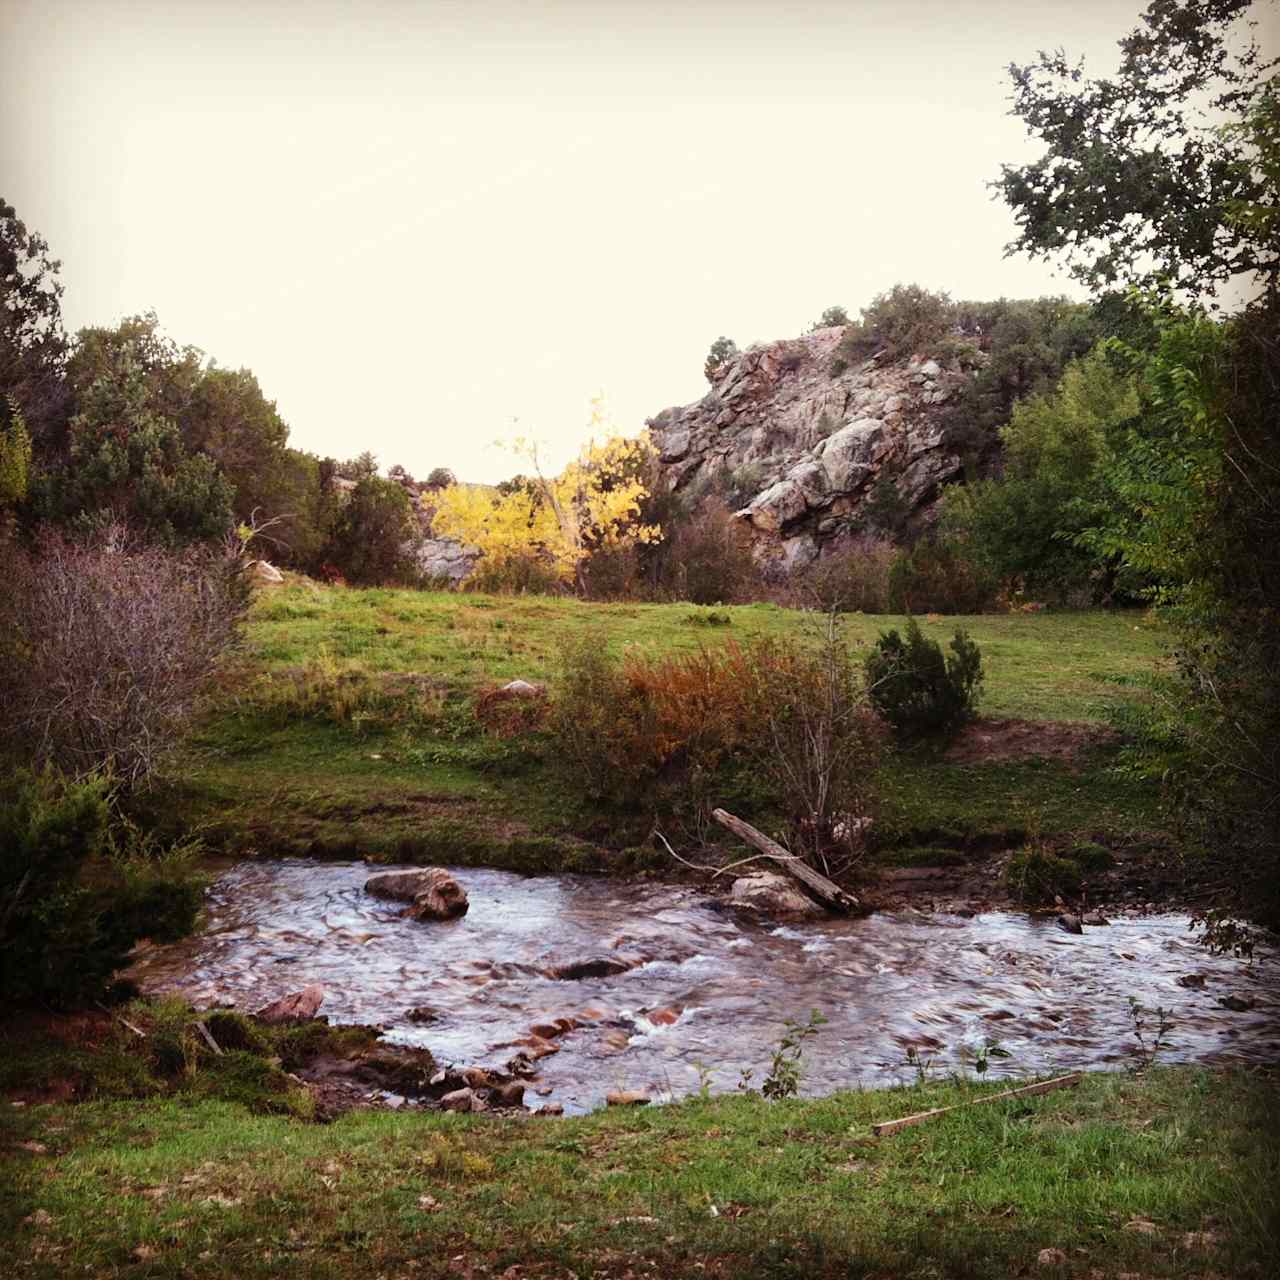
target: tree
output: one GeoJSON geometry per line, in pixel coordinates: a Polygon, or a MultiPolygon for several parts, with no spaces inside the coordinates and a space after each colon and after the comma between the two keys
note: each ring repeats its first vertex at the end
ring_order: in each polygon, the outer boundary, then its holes
{"type": "Polygon", "coordinates": [[[366,450],[356,457],[337,464],[337,475],[344,479],[358,482],[378,475],[378,466],[376,456],[370,451],[366,450]]]}
{"type": "Polygon", "coordinates": [[[844,306],[835,305],[827,308],[811,328],[810,332],[829,327],[844,326],[850,323],[850,318],[844,306]]]}
{"type": "Polygon", "coordinates": [[[1097,288],[1124,282],[1151,285],[1164,278],[1198,293],[1246,273],[1260,277],[1268,290],[1276,288],[1280,251],[1266,221],[1241,215],[1244,210],[1275,207],[1276,175],[1258,164],[1256,132],[1221,126],[1221,119],[1274,121],[1275,59],[1264,59],[1249,19],[1251,0],[1153,0],[1137,28],[1120,41],[1121,61],[1114,79],[1091,79],[1060,50],[1040,54],[1034,63],[1008,68],[1013,82],[1013,111],[1047,147],[1043,156],[1029,166],[1005,166],[995,185],[1013,211],[1020,232],[1006,250],[1046,258],[1064,254],[1075,277],[1097,288]]]}
{"type": "Polygon", "coordinates": [[[713,382],[721,366],[738,354],[739,349],[733,340],[722,335],[712,343],[704,364],[704,375],[709,382],[713,382]]]}
{"type": "MultiPolygon", "coordinates": [[[[1132,377],[1116,367],[1106,348],[1101,346],[1068,367],[1056,389],[1016,402],[1010,422],[1000,433],[1004,447],[1002,476],[950,490],[943,519],[949,533],[962,537],[968,554],[1000,579],[1019,579],[1036,597],[1070,595],[1095,579],[1099,594],[1108,594],[1114,585],[1114,557],[1079,545],[1078,536],[1107,514],[1113,497],[1100,472],[1140,406],[1132,377]]],[[[1139,570],[1128,584],[1131,589],[1151,580],[1139,570]]]]}
{"type": "Polygon", "coordinates": [[[39,234],[28,230],[12,206],[0,198],[0,429],[6,428],[16,405],[38,448],[57,448],[69,413],[70,399],[62,374],[68,348],[59,308],[64,287],[58,277],[61,263],[51,257],[48,244],[39,234]]]}
{"type": "Polygon", "coordinates": [[[34,479],[31,499],[38,515],[63,521],[118,520],[169,544],[218,538],[231,527],[233,488],[211,458],[187,450],[176,422],[157,409],[157,401],[174,403],[177,381],[168,379],[169,368],[148,360],[149,336],[140,355],[133,342],[98,341],[108,331],[92,331],[89,345],[72,357],[81,378],[93,375],[92,381],[77,388],[79,408],[69,424],[66,454],[34,479]]]}
{"type": "Polygon", "coordinates": [[[325,555],[326,560],[350,582],[361,586],[413,580],[417,573],[416,548],[421,534],[408,495],[401,485],[375,475],[364,475],[338,504],[325,555]]]}
{"type": "Polygon", "coordinates": [[[193,345],[181,346],[163,331],[154,311],[127,317],[114,327],[92,326],[81,329],[76,336],[67,365],[68,383],[78,404],[96,383],[118,383],[127,378],[136,383],[149,411],[180,424],[188,410],[203,373],[204,353],[193,345]]]}
{"type": "MultiPolygon", "coordinates": [[[[559,581],[581,587],[581,567],[594,550],[649,543],[660,538],[660,529],[640,520],[641,504],[647,492],[643,477],[649,449],[647,440],[612,437],[597,445],[593,440],[558,476],[547,477],[539,466],[536,446],[525,442],[522,447],[535,473],[507,490],[455,484],[435,496],[434,532],[479,548],[490,566],[533,556],[545,559],[559,581]]],[[[603,425],[598,401],[593,407],[592,426],[603,425]]]]}
{"type": "Polygon", "coordinates": [[[234,512],[237,521],[248,522],[257,512],[259,519],[289,515],[294,496],[287,474],[286,448],[289,432],[274,403],[266,399],[253,373],[245,368],[235,371],[211,366],[197,377],[176,417],[186,448],[209,456],[235,489],[234,512]]]}
{"type": "MultiPolygon", "coordinates": [[[[9,421],[7,426],[0,425],[0,516],[4,515],[5,509],[22,500],[27,494],[31,456],[31,439],[22,414],[12,397],[8,405],[9,421]]],[[[0,536],[4,528],[0,527],[0,536]]]]}

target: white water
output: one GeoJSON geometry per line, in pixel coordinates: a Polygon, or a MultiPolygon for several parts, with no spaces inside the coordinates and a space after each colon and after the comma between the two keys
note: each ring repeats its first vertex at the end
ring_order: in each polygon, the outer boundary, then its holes
{"type": "Polygon", "coordinates": [[[714,1091],[733,1089],[747,1068],[758,1086],[786,1018],[803,1020],[815,1008],[830,1020],[806,1048],[805,1093],[914,1080],[906,1055],[910,1045],[939,1072],[972,1072],[976,1054],[993,1042],[1009,1056],[989,1059],[991,1077],[1127,1065],[1136,1057],[1128,998],[1170,1009],[1174,1024],[1160,1062],[1280,1061],[1280,958],[1266,951],[1251,964],[1206,953],[1179,914],[1126,919],[1070,936],[1051,922],[998,912],[969,919],[912,912],[784,926],[743,922],[691,887],[568,876],[526,878],[494,870],[458,870],[472,902],[468,916],[446,924],[403,919],[400,906],[363,893],[368,865],[290,860],[244,863],[222,876],[210,891],[208,928],[195,938],[141,955],[131,975],[147,993],[180,992],[198,1005],[231,1004],[251,1010],[312,981],[325,985],[323,1012],[334,1022],[382,1025],[391,1041],[427,1046],[443,1063],[499,1065],[532,1024],[567,1015],[586,1023],[558,1040],[562,1051],[539,1062],[539,1084],[570,1111],[596,1107],[610,1088],[642,1088],[659,1096],[692,1093],[707,1071],[714,1091]],[[540,972],[551,963],[602,954],[641,954],[652,958],[629,972],[606,978],[564,982],[540,972]],[[417,1026],[403,1015],[421,1005],[436,1011],[437,1021],[417,1026]],[[1232,1013],[1217,1002],[1228,995],[1245,999],[1253,1007],[1232,1013]],[[1205,975],[1203,990],[1178,985],[1185,974],[1205,975]],[[670,1026],[646,1016],[659,1010],[679,1015],[670,1026]]]}

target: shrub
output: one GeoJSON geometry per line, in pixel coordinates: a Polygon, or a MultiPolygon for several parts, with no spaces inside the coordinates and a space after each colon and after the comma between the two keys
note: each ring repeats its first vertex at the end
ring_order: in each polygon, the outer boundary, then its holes
{"type": "Polygon", "coordinates": [[[872,536],[864,536],[824,556],[812,565],[798,584],[803,595],[825,612],[849,612],[884,613],[889,608],[889,574],[896,553],[891,543],[872,536]]]}
{"type": "Polygon", "coordinates": [[[874,778],[884,743],[884,726],[868,699],[863,672],[845,639],[838,616],[831,613],[815,642],[757,647],[752,651],[750,717],[745,749],[788,817],[791,849],[830,875],[835,874],[863,851],[864,821],[874,804],[874,778]]]}
{"type": "Polygon", "coordinates": [[[914,618],[908,618],[904,638],[895,628],[883,633],[865,660],[869,695],[882,714],[899,730],[925,732],[951,730],[973,715],[983,678],[980,650],[963,629],[957,629],[949,647],[952,653],[945,657],[938,643],[925,636],[914,618]]]}
{"type": "Polygon", "coordinates": [[[835,305],[825,309],[818,319],[811,327],[810,332],[829,327],[844,326],[850,324],[850,318],[844,306],[835,305]]]}
{"type": "Polygon", "coordinates": [[[1036,845],[1031,845],[1014,854],[1007,865],[1005,875],[1006,886],[1015,898],[1027,905],[1043,905],[1052,903],[1056,896],[1072,896],[1080,891],[1082,880],[1080,866],[1075,860],[1061,857],[1036,845]]]}
{"type": "Polygon", "coordinates": [[[234,643],[250,590],[237,553],[195,549],[179,552],[139,543],[117,526],[85,541],[47,534],[33,552],[9,546],[0,565],[7,588],[0,598],[0,695],[6,708],[7,747],[23,758],[54,765],[73,777],[105,771],[130,786],[144,781],[176,742],[223,658],[234,643]]]}
{"type": "Polygon", "coordinates": [[[369,474],[362,476],[338,507],[323,557],[345,580],[356,585],[376,585],[390,583],[415,583],[419,574],[416,552],[421,532],[410,498],[401,484],[369,474]]]}
{"type": "Polygon", "coordinates": [[[572,641],[563,653],[549,725],[558,753],[589,798],[633,810],[666,811],[698,822],[724,798],[734,767],[743,767],[762,785],[770,806],[781,809],[789,824],[793,847],[827,868],[838,850],[844,861],[860,848],[861,819],[871,804],[871,784],[883,736],[881,722],[867,703],[860,671],[833,618],[821,643],[759,641],[746,648],[731,642],[716,650],[654,658],[633,654],[613,659],[595,636],[572,641]]]}
{"type": "Polygon", "coordinates": [[[701,605],[726,604],[751,600],[761,592],[761,575],[740,525],[722,503],[709,501],[699,514],[677,525],[664,549],[659,577],[661,592],[671,598],[701,605]]]}
{"type": "Polygon", "coordinates": [[[190,930],[200,905],[200,888],[189,873],[190,846],[161,851],[123,819],[113,828],[106,783],[101,778],[72,783],[50,769],[42,772],[18,771],[0,793],[0,1004],[9,1006],[38,1001],[62,1006],[103,994],[136,941],[146,935],[166,942],[190,930]]]}
{"type": "Polygon", "coordinates": [[[464,582],[465,590],[489,594],[553,595],[564,593],[565,585],[561,573],[548,555],[537,549],[520,549],[501,555],[486,555],[479,560],[464,582]]]}
{"type": "Polygon", "coordinates": [[[995,577],[983,566],[964,556],[957,545],[927,537],[913,547],[901,549],[890,568],[888,585],[889,609],[894,612],[913,613],[974,614],[983,612],[993,607],[998,597],[999,585],[995,577]]]}
{"type": "Polygon", "coordinates": [[[889,292],[878,295],[869,306],[862,310],[860,320],[849,325],[837,348],[836,355],[850,362],[861,361],[881,350],[890,361],[916,354],[926,354],[947,334],[953,322],[953,307],[948,294],[931,292],[918,285],[894,285],[889,292]]]}
{"type": "Polygon", "coordinates": [[[708,382],[714,382],[721,366],[738,354],[738,347],[732,339],[722,335],[713,342],[704,363],[704,375],[708,382]]]}
{"type": "Polygon", "coordinates": [[[1084,873],[1095,873],[1105,871],[1115,866],[1116,858],[1108,848],[1095,842],[1088,841],[1075,843],[1069,851],[1069,857],[1084,873]]]}

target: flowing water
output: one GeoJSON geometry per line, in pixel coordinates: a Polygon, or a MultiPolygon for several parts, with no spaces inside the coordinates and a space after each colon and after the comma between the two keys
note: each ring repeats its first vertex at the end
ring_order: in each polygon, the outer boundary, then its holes
{"type": "Polygon", "coordinates": [[[459,870],[472,904],[464,919],[423,924],[402,917],[402,907],[364,894],[367,865],[290,860],[243,863],[222,876],[210,890],[208,928],[198,937],[143,953],[131,974],[146,993],[179,992],[201,1007],[227,1003],[251,1010],[310,982],[322,983],[330,1021],[381,1025],[390,1041],[428,1047],[443,1064],[501,1066],[533,1024],[567,1016],[585,1023],[558,1040],[561,1051],[538,1062],[538,1084],[570,1112],[595,1108],[611,1088],[639,1088],[659,1097],[692,1093],[708,1074],[713,1091],[735,1088],[744,1069],[758,1086],[785,1021],[819,1010],[829,1021],[806,1048],[805,1093],[914,1080],[909,1049],[939,1072],[970,1072],[991,1044],[990,1077],[1132,1064],[1135,1048],[1129,998],[1170,1010],[1174,1024],[1160,1062],[1277,1061],[1280,1057],[1280,956],[1263,952],[1251,965],[1206,953],[1192,938],[1185,915],[1129,917],[1071,936],[1050,920],[994,912],[971,919],[909,912],[790,925],[743,922],[693,887],[566,876],[527,878],[494,870],[459,870]],[[600,955],[647,956],[635,969],[609,977],[564,981],[544,972],[559,963],[600,955]],[[406,1011],[426,1006],[436,1017],[426,1026],[407,1019],[406,1011]],[[1186,974],[1204,978],[1200,988],[1178,984],[1186,974]],[[1225,997],[1250,1006],[1234,1012],[1219,1003],[1225,997]]]}

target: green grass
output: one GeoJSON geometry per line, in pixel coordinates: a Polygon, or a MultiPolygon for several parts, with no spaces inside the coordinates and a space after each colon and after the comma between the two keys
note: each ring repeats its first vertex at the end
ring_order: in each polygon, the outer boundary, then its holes
{"type": "MultiPolygon", "coordinates": [[[[717,608],[731,623],[713,627],[691,623],[700,615],[687,604],[604,604],[568,598],[508,597],[373,589],[353,590],[307,584],[281,588],[259,600],[250,629],[250,653],[267,669],[303,666],[323,646],[336,658],[360,661],[372,672],[416,672],[460,687],[520,677],[542,681],[553,675],[559,645],[586,629],[596,632],[612,652],[633,648],[663,653],[796,632],[812,621],[811,615],[770,604],[717,608]]],[[[962,626],[980,645],[988,672],[983,714],[1050,720],[1093,720],[1118,699],[1117,687],[1149,673],[1161,652],[1164,630],[1137,612],[1083,611],[920,619],[926,634],[945,643],[962,626]]],[[[901,616],[845,615],[846,632],[853,644],[871,645],[882,630],[904,625],[901,616]]]]}
{"type": "Polygon", "coordinates": [[[1277,1253],[1277,1091],[1266,1079],[1179,1069],[1087,1077],[1078,1089],[961,1110],[880,1140],[870,1136],[873,1121],[973,1099],[994,1086],[955,1083],[769,1104],[756,1097],[734,1097],[560,1121],[398,1113],[353,1113],[326,1127],[248,1111],[230,1102],[163,1101],[5,1108],[0,1120],[4,1166],[0,1227],[10,1239],[5,1273],[16,1276],[364,1277],[388,1276],[828,1276],[1003,1277],[1016,1274],[1184,1276],[1264,1274],[1277,1253]],[[1037,1265],[1047,1247],[1064,1251],[1061,1265],[1037,1265]]]}
{"type": "MultiPolygon", "coordinates": [[[[153,805],[173,825],[201,828],[210,846],[223,851],[485,864],[527,870],[661,867],[664,860],[640,847],[648,830],[644,815],[618,816],[584,804],[576,785],[535,738],[504,740],[482,732],[469,713],[472,692],[515,677],[553,682],[563,643],[588,631],[614,654],[632,648],[660,654],[796,633],[815,624],[812,615],[767,604],[721,608],[728,625],[698,626],[688,605],[597,604],[568,599],[332,588],[303,583],[261,595],[250,620],[245,658],[153,805]],[[299,672],[310,670],[330,682],[337,711],[300,715],[287,700],[299,672]]],[[[883,772],[882,844],[915,843],[1006,833],[1014,840],[1032,822],[1048,834],[1118,835],[1159,830],[1155,789],[1123,767],[1114,746],[1069,763],[1047,759],[998,764],[951,764],[917,751],[893,756],[883,772]]],[[[1159,660],[1164,634],[1140,614],[1097,611],[924,620],[925,631],[944,642],[962,625],[981,645],[987,673],[983,716],[1096,722],[1144,695],[1142,683],[1159,660]]],[[[898,618],[849,615],[844,622],[850,644],[867,646],[898,618]]]]}

